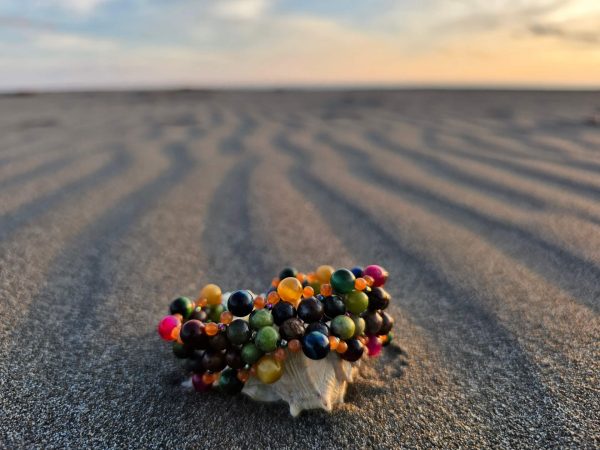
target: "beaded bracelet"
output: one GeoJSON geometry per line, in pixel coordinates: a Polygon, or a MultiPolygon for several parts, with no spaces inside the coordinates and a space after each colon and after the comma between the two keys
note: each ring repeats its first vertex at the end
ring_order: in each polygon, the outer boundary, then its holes
{"type": "Polygon", "coordinates": [[[186,368],[192,375],[192,383],[196,391],[205,392],[215,386],[228,393],[239,393],[251,376],[266,384],[275,383],[282,377],[288,352],[296,353],[301,350],[308,359],[315,360],[325,359],[331,353],[337,354],[342,360],[354,363],[366,355],[373,357],[379,355],[382,348],[391,342],[394,319],[385,311],[390,301],[390,296],[383,287],[388,277],[388,271],[377,265],[334,270],[331,266],[322,265],[313,273],[303,274],[292,268],[285,268],[272,282],[270,289],[263,295],[256,295],[246,289],[223,295],[218,285],[210,284],[203,287],[196,302],[181,296],[169,304],[170,315],[165,316],[158,325],[158,332],[165,341],[173,341],[173,351],[176,357],[186,359],[186,368]]]}

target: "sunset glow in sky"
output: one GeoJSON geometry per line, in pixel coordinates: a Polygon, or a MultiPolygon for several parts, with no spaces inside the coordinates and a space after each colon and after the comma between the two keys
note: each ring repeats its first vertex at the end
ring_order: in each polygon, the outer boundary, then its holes
{"type": "Polygon", "coordinates": [[[187,0],[0,0],[0,90],[40,88],[337,85],[517,86],[600,87],[600,0],[187,0]]]}

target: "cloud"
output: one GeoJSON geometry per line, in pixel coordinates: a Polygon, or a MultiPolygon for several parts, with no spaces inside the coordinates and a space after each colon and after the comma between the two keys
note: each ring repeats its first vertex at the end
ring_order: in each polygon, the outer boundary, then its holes
{"type": "Polygon", "coordinates": [[[69,12],[72,12],[78,15],[87,16],[93,13],[97,8],[111,0],[52,0],[47,2],[59,8],[69,12]]]}
{"type": "Polygon", "coordinates": [[[45,50],[67,52],[83,52],[87,53],[94,52],[108,52],[116,50],[118,47],[117,43],[109,39],[105,39],[93,37],[88,37],[74,34],[54,32],[49,33],[40,33],[34,36],[33,40],[33,44],[40,49],[45,50]]]}
{"type": "Polygon", "coordinates": [[[216,16],[227,19],[242,20],[254,20],[263,16],[268,10],[272,2],[268,0],[220,0],[214,2],[212,10],[216,16]]]}
{"type": "Polygon", "coordinates": [[[566,29],[558,25],[544,24],[534,24],[529,27],[529,31],[533,34],[539,36],[546,36],[555,37],[566,40],[571,41],[590,44],[595,44],[600,43],[600,32],[594,32],[590,31],[566,29]]]}

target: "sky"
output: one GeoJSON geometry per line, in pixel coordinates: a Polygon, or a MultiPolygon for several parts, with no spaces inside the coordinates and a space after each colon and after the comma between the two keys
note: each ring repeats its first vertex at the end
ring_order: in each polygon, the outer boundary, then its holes
{"type": "Polygon", "coordinates": [[[384,86],[487,86],[600,88],[600,0],[0,0],[0,90],[175,87],[384,86]]]}

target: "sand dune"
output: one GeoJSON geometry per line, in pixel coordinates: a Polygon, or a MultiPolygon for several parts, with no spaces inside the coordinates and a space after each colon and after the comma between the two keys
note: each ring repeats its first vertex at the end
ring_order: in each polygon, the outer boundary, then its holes
{"type": "Polygon", "coordinates": [[[208,92],[41,95],[0,100],[0,447],[130,447],[311,448],[595,447],[599,445],[600,397],[600,130],[585,121],[600,105],[598,93],[470,92],[208,92]],[[315,411],[292,420],[285,405],[256,404],[243,397],[192,394],[181,389],[182,373],[168,346],[160,342],[154,329],[172,296],[195,295],[204,282],[216,282],[226,289],[263,289],[280,268],[291,263],[306,271],[323,262],[342,267],[373,262],[385,265],[391,273],[392,312],[397,318],[396,342],[384,356],[361,369],[361,376],[348,392],[348,403],[330,415],[315,411]]]}

